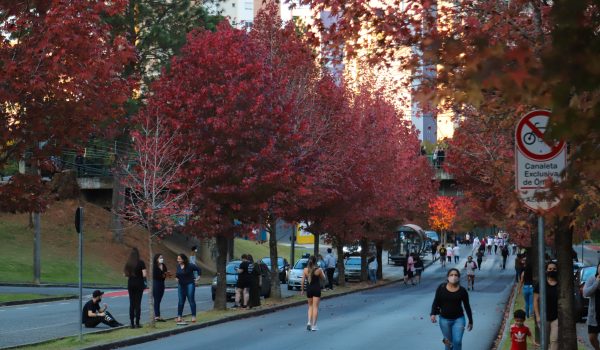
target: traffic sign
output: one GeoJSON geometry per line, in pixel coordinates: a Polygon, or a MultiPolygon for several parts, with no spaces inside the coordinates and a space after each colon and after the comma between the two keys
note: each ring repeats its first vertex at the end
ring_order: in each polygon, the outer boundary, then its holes
{"type": "Polygon", "coordinates": [[[561,140],[557,142],[549,142],[544,140],[544,136],[550,115],[550,111],[544,110],[535,110],[525,115],[518,123],[516,133],[516,142],[517,146],[521,152],[532,160],[543,161],[551,159],[557,156],[565,146],[565,142],[561,140]]]}
{"type": "Polygon", "coordinates": [[[545,140],[544,136],[550,116],[550,112],[546,110],[535,110],[523,116],[517,125],[515,133],[515,140],[516,186],[519,196],[527,207],[536,211],[547,211],[558,204],[559,198],[547,198],[549,193],[549,179],[554,183],[562,181],[562,173],[567,163],[566,145],[564,141],[545,140]]]}

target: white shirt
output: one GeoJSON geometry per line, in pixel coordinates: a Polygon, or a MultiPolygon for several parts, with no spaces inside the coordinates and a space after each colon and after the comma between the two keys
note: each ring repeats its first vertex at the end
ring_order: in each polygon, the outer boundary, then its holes
{"type": "Polygon", "coordinates": [[[456,256],[460,256],[460,248],[457,246],[453,248],[453,255],[456,256]]]}
{"type": "Polygon", "coordinates": [[[467,260],[465,267],[466,265],[467,275],[474,275],[475,273],[475,269],[476,263],[474,261],[468,262],[467,260]]]}

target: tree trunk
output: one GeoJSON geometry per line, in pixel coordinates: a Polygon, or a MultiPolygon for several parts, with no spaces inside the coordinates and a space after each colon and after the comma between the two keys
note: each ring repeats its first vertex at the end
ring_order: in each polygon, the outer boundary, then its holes
{"type": "Polygon", "coordinates": [[[226,266],[228,250],[228,238],[221,235],[215,237],[218,253],[216,261],[217,277],[217,283],[214,304],[213,308],[216,310],[226,310],[226,266]]]}
{"type": "Polygon", "coordinates": [[[34,283],[39,285],[41,282],[41,236],[40,217],[40,213],[35,212],[33,215],[34,230],[34,234],[33,267],[34,283]]]}
{"type": "Polygon", "coordinates": [[[368,255],[368,239],[364,237],[360,239],[361,251],[360,255],[361,257],[361,269],[360,280],[363,281],[367,281],[368,279],[367,261],[368,255]]]}
{"type": "Polygon", "coordinates": [[[337,258],[338,274],[338,285],[342,287],[346,285],[344,263],[344,259],[343,244],[339,241],[337,241],[335,246],[336,248],[337,254],[338,260],[337,258]]]}
{"type": "Polygon", "coordinates": [[[149,328],[155,328],[154,298],[153,291],[153,279],[154,263],[153,254],[154,256],[153,249],[153,243],[152,232],[150,228],[148,243],[149,249],[149,265],[148,263],[149,269],[147,274],[149,303],[150,313],[149,328]]]}
{"type": "Polygon", "coordinates": [[[112,207],[111,216],[111,224],[112,238],[114,242],[121,243],[123,242],[123,226],[121,217],[120,213],[124,207],[125,197],[124,191],[125,191],[124,187],[121,182],[121,177],[119,173],[118,166],[113,173],[112,207]]]}
{"type": "Polygon", "coordinates": [[[271,277],[271,290],[270,297],[276,300],[281,299],[281,288],[278,269],[278,255],[277,248],[276,225],[276,221],[270,217],[266,226],[269,233],[269,248],[271,267],[270,271],[271,277]]]}
{"type": "Polygon", "coordinates": [[[574,292],[573,259],[572,254],[573,228],[569,225],[570,221],[568,216],[564,216],[556,220],[555,234],[556,250],[557,250],[559,291],[558,302],[559,327],[558,346],[561,350],[578,350],[577,341],[576,324],[574,316],[574,302],[573,298],[574,292]]]}
{"type": "Polygon", "coordinates": [[[376,249],[377,255],[376,257],[378,266],[377,271],[377,280],[381,280],[383,279],[382,268],[382,260],[383,244],[382,240],[378,240],[377,242],[376,240],[376,249]]]}
{"type": "Polygon", "coordinates": [[[320,233],[318,232],[313,232],[314,240],[313,255],[318,258],[317,259],[318,261],[319,251],[319,241],[320,233]]]}

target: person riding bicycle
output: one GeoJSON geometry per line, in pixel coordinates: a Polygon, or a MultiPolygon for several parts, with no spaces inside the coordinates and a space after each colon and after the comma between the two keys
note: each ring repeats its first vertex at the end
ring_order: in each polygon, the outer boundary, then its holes
{"type": "Polygon", "coordinates": [[[468,256],[467,261],[465,264],[464,268],[467,270],[467,274],[468,284],[467,290],[474,290],[474,286],[475,272],[478,266],[477,265],[473,260],[472,256],[468,256]]]}

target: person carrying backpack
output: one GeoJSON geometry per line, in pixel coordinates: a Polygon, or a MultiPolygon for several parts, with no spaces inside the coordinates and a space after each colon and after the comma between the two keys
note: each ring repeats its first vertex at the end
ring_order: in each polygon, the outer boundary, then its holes
{"type": "Polygon", "coordinates": [[[475,272],[478,266],[473,260],[472,256],[468,256],[467,261],[464,266],[467,272],[468,285],[467,290],[474,290],[474,286],[475,272]]]}

